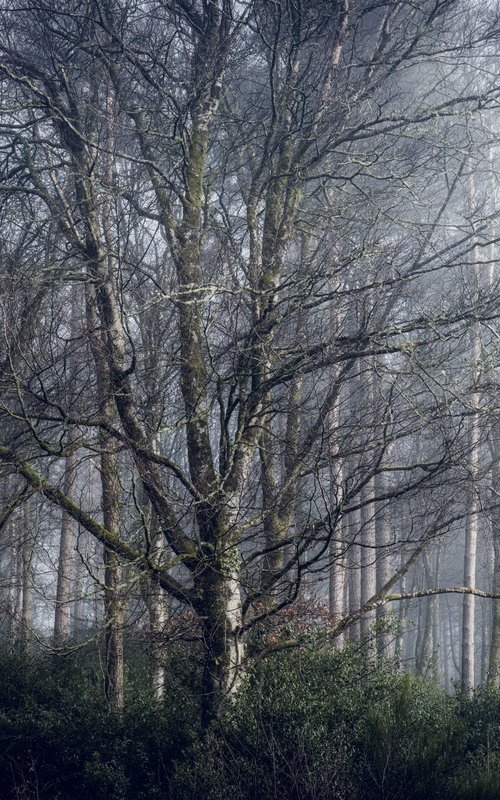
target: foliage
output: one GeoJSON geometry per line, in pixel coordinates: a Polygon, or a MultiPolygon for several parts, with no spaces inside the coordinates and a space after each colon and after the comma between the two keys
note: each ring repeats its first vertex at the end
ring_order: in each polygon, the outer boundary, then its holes
{"type": "Polygon", "coordinates": [[[425,800],[440,797],[447,779],[460,764],[463,754],[465,731],[463,722],[457,714],[455,699],[446,695],[435,683],[408,675],[399,675],[393,683],[392,689],[383,700],[369,707],[363,728],[359,763],[359,782],[363,787],[365,800],[396,800],[401,797],[407,800],[425,800]]]}
{"type": "Polygon", "coordinates": [[[460,699],[460,713],[467,731],[467,738],[464,762],[451,783],[449,797],[458,800],[496,800],[500,795],[500,690],[489,686],[479,688],[472,696],[463,695],[460,699]]]}
{"type": "Polygon", "coordinates": [[[192,650],[180,647],[170,653],[169,686],[164,704],[155,703],[145,690],[143,653],[136,646],[128,652],[127,705],[123,715],[111,715],[103,706],[99,660],[91,653],[79,652],[76,658],[35,657],[29,660],[3,653],[0,670],[0,783],[4,797],[46,800],[146,800],[384,800],[491,800],[500,796],[500,693],[483,687],[473,696],[449,696],[433,682],[402,673],[389,661],[377,661],[369,651],[350,645],[340,653],[315,646],[272,656],[257,663],[245,678],[244,684],[225,716],[202,737],[200,728],[199,679],[192,650]]]}
{"type": "Polygon", "coordinates": [[[258,800],[271,797],[277,800],[397,800],[442,798],[450,777],[461,763],[465,745],[464,723],[457,711],[457,703],[433,683],[399,673],[390,661],[382,661],[377,665],[366,650],[349,647],[342,652],[301,651],[272,658],[260,665],[251,675],[221,729],[213,729],[208,743],[193,749],[191,762],[179,766],[176,777],[176,797],[189,800],[237,797],[241,800],[258,800]]]}
{"type": "MultiPolygon", "coordinates": [[[[3,654],[0,679],[0,785],[11,792],[13,797],[76,800],[93,797],[97,800],[151,799],[163,796],[171,764],[195,734],[198,709],[188,671],[183,673],[174,659],[172,673],[177,678],[164,705],[157,705],[148,694],[137,690],[137,680],[130,680],[129,702],[122,716],[113,715],[106,711],[102,699],[101,677],[98,660],[87,658],[57,660],[47,657],[28,661],[3,654]]],[[[132,660],[131,671],[141,672],[142,665],[132,660]]]]}

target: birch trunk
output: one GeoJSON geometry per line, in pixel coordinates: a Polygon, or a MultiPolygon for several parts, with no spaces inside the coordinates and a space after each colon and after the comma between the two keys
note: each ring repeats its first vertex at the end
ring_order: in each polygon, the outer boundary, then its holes
{"type": "MultiPolygon", "coordinates": [[[[432,607],[431,600],[434,598],[425,598],[419,607],[419,616],[417,640],[415,657],[416,659],[416,674],[424,676],[427,674],[431,656],[433,622],[432,617],[432,607]]],[[[425,581],[425,585],[430,586],[432,585],[428,554],[424,551],[423,558],[423,576],[425,581]]]]}
{"type": "Polygon", "coordinates": [[[234,696],[241,682],[244,651],[244,646],[239,634],[241,623],[241,602],[240,585],[237,575],[227,574],[225,578],[223,572],[213,570],[211,575],[207,576],[204,582],[204,599],[201,607],[202,633],[205,656],[202,681],[203,691],[202,724],[206,726],[214,719],[218,718],[234,696]]]}
{"type": "MultiPolygon", "coordinates": [[[[473,412],[470,418],[469,436],[470,450],[469,460],[470,482],[468,490],[465,531],[464,564],[464,586],[474,587],[476,583],[476,570],[479,512],[475,483],[479,465],[480,451],[480,440],[479,417],[478,412],[473,412]]],[[[462,690],[466,693],[471,692],[475,684],[475,599],[474,595],[466,594],[463,599],[462,630],[462,690]]],[[[473,334],[473,364],[479,363],[480,349],[479,333],[476,325],[473,334]]],[[[474,393],[472,401],[474,405],[478,402],[478,396],[474,393]]]]}
{"type": "MultiPolygon", "coordinates": [[[[329,609],[334,621],[340,620],[346,614],[346,606],[345,601],[347,578],[346,564],[347,530],[346,518],[342,512],[344,487],[343,482],[344,469],[342,463],[338,461],[339,433],[341,429],[341,415],[339,403],[337,401],[330,415],[329,422],[329,447],[332,452],[330,472],[330,515],[333,528],[329,551],[330,558],[329,577],[329,609]]],[[[344,631],[335,638],[335,647],[341,649],[344,642],[344,631]]],[[[339,325],[337,316],[332,314],[332,329],[336,333],[339,325]]],[[[337,374],[332,370],[332,380],[337,380],[337,374]]]]}
{"type": "Polygon", "coordinates": [[[77,556],[75,564],[73,594],[75,598],[73,609],[72,629],[73,635],[77,638],[81,637],[88,628],[89,624],[89,616],[90,612],[88,606],[87,591],[87,585],[89,581],[89,576],[86,564],[90,556],[90,550],[93,543],[86,531],[82,530],[77,541],[77,556]]]}
{"type": "MultiPolygon", "coordinates": [[[[464,586],[476,587],[476,569],[478,536],[479,508],[475,482],[477,478],[480,459],[480,420],[478,411],[479,403],[479,395],[475,389],[475,385],[479,377],[481,358],[481,331],[478,323],[474,323],[471,328],[470,336],[471,342],[471,352],[470,356],[472,392],[470,402],[472,412],[469,418],[468,440],[469,452],[468,462],[469,482],[466,501],[465,540],[464,545],[464,586]]],[[[470,693],[475,685],[475,596],[464,594],[462,620],[462,644],[461,683],[463,693],[470,693]]],[[[474,269],[474,290],[478,290],[480,283],[479,261],[481,256],[478,247],[473,249],[474,269]]],[[[476,190],[474,176],[472,172],[469,179],[469,208],[474,208],[476,201],[476,190]]]]}
{"type": "MultiPolygon", "coordinates": [[[[146,605],[148,610],[151,645],[150,658],[150,671],[151,687],[154,698],[158,701],[162,701],[165,694],[166,666],[167,653],[164,642],[165,632],[165,627],[168,617],[167,597],[165,592],[154,578],[148,578],[144,588],[146,605]]],[[[150,523],[152,540],[151,557],[155,564],[161,564],[165,548],[163,535],[154,513],[150,523]]]]}
{"type": "MultiPolygon", "coordinates": [[[[335,622],[344,617],[346,612],[345,599],[347,578],[345,552],[345,546],[344,535],[345,527],[343,518],[338,526],[338,533],[334,531],[334,537],[330,546],[330,559],[331,561],[329,573],[329,610],[335,622]]],[[[340,650],[344,642],[344,632],[341,632],[335,639],[335,646],[340,650]]]]}

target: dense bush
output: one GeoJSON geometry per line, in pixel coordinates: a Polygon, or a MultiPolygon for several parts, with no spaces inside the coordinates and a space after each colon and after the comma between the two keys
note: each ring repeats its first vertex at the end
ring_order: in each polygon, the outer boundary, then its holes
{"type": "Polygon", "coordinates": [[[342,652],[299,653],[271,658],[250,676],[232,711],[204,745],[194,747],[190,761],[179,766],[175,778],[175,796],[185,800],[237,798],[241,800],[399,800],[441,800],[451,777],[463,761],[466,744],[465,727],[455,700],[449,697],[434,684],[397,672],[389,662],[367,666],[365,653],[346,650],[342,652]]]}
{"type": "Polygon", "coordinates": [[[178,679],[161,707],[151,699],[144,683],[139,688],[137,679],[142,673],[141,663],[132,664],[136,673],[129,682],[129,701],[122,717],[105,712],[102,696],[102,679],[97,661],[82,657],[61,659],[39,658],[28,661],[3,654],[0,673],[0,796],[5,798],[65,800],[120,800],[164,797],[173,762],[198,734],[197,721],[199,714],[194,688],[184,659],[184,673],[174,661],[172,672],[178,679]]]}
{"type": "Polygon", "coordinates": [[[449,697],[433,682],[416,678],[409,675],[395,676],[391,689],[382,701],[372,704],[367,710],[362,729],[357,765],[358,785],[364,788],[362,797],[367,800],[430,800],[434,798],[441,800],[449,778],[462,762],[466,738],[466,731],[457,711],[455,699],[449,697]]]}
{"type": "Polygon", "coordinates": [[[312,651],[272,657],[256,668],[248,678],[234,706],[221,725],[212,731],[207,744],[195,746],[191,760],[178,768],[175,778],[175,795],[181,800],[214,800],[258,798],[294,799],[351,796],[356,751],[354,745],[359,733],[367,704],[375,700],[383,690],[384,669],[365,680],[366,667],[360,654],[318,653],[312,651]]]}
{"type": "Polygon", "coordinates": [[[498,800],[500,796],[500,690],[485,686],[478,689],[472,697],[464,696],[458,698],[459,713],[467,732],[467,745],[463,762],[450,783],[449,800],[498,800]]]}
{"type": "Polygon", "coordinates": [[[192,652],[180,650],[171,654],[170,684],[164,704],[153,703],[148,693],[146,669],[139,653],[129,654],[128,705],[122,716],[109,715],[103,708],[99,661],[82,654],[67,659],[38,658],[28,661],[3,654],[0,669],[0,797],[21,800],[154,800],[453,800],[497,800],[500,796],[500,693],[482,688],[472,697],[448,696],[434,683],[401,673],[389,662],[376,663],[360,650],[347,649],[341,653],[312,648],[273,656],[260,663],[249,673],[235,703],[220,722],[202,736],[199,726],[198,677],[192,652]]]}

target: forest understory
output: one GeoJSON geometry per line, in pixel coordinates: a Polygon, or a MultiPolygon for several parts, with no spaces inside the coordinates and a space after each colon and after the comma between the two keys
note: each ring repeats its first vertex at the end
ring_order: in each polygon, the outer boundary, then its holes
{"type": "Polygon", "coordinates": [[[443,691],[435,676],[416,677],[389,659],[377,659],[369,646],[349,645],[340,653],[318,641],[293,652],[281,653],[262,661],[249,672],[237,697],[219,721],[201,730],[199,651],[192,645],[179,645],[169,651],[166,693],[161,703],[144,689],[148,678],[144,644],[127,646],[127,703],[120,713],[108,711],[104,702],[102,664],[94,647],[64,657],[48,654],[22,658],[2,651],[0,674],[0,796],[4,800],[194,800],[480,800],[497,800],[500,796],[500,691],[484,685],[471,694],[443,691]]]}
{"type": "Polygon", "coordinates": [[[25,800],[500,800],[500,0],[0,0],[0,797],[25,800]]]}

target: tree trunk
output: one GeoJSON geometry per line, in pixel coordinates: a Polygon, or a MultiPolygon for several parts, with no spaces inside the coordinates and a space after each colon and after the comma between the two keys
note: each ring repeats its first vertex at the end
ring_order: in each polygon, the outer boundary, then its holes
{"type": "MultiPolygon", "coordinates": [[[[73,555],[77,526],[74,519],[63,509],[62,513],[58,568],[54,628],[54,640],[56,645],[60,645],[69,639],[71,632],[71,601],[73,578],[73,555]]],[[[67,457],[66,462],[63,489],[65,495],[72,498],[76,475],[76,456],[73,452],[67,457]]]]}
{"type": "MultiPolygon", "coordinates": [[[[349,564],[349,613],[353,613],[359,609],[361,605],[361,550],[359,541],[361,526],[361,513],[358,508],[349,515],[349,527],[350,531],[349,536],[352,543],[349,548],[348,554],[349,564]]],[[[361,628],[360,621],[358,620],[349,627],[349,636],[352,641],[360,641],[361,635],[361,628]]]]}
{"type": "MultiPolygon", "coordinates": [[[[104,605],[105,611],[105,696],[110,711],[120,711],[124,702],[123,604],[120,588],[122,573],[119,557],[106,547],[103,554],[105,573],[104,605]]],[[[93,286],[89,283],[86,288],[86,310],[90,341],[96,371],[98,396],[102,416],[111,427],[114,423],[116,414],[113,393],[113,383],[109,364],[105,356],[106,350],[105,336],[96,309],[97,302],[93,286]]],[[[101,504],[104,527],[115,537],[119,539],[120,525],[120,490],[118,452],[119,448],[117,440],[102,427],[99,431],[100,450],[101,504]]]]}
{"type": "Polygon", "coordinates": [[[32,603],[32,564],[34,548],[34,537],[31,525],[30,502],[26,501],[23,506],[22,542],[21,557],[22,572],[21,597],[20,647],[23,654],[29,654],[31,643],[32,603]]]}
{"type": "MultiPolygon", "coordinates": [[[[368,502],[373,496],[373,479],[370,480],[361,493],[361,499],[364,504],[361,511],[361,605],[365,603],[376,593],[376,556],[374,506],[372,502],[368,502]]],[[[361,635],[366,638],[372,630],[375,619],[375,611],[371,611],[364,614],[361,620],[361,635]]]]}
{"type": "Polygon", "coordinates": [[[202,633],[205,656],[202,684],[203,688],[202,701],[202,726],[206,726],[213,720],[218,718],[230,702],[241,682],[244,651],[244,645],[239,635],[241,623],[241,603],[240,584],[236,575],[231,576],[223,565],[215,565],[203,580],[203,601],[200,607],[200,614],[202,621],[202,633]],[[226,570],[227,577],[223,577],[226,570]]]}
{"type": "MultiPolygon", "coordinates": [[[[365,603],[376,593],[376,564],[377,556],[376,545],[375,506],[373,502],[375,488],[373,476],[365,484],[361,491],[361,534],[360,538],[361,550],[361,605],[365,603]]],[[[364,465],[368,472],[372,471],[374,455],[371,450],[374,437],[374,372],[372,359],[368,359],[366,363],[366,373],[365,378],[361,375],[359,392],[361,405],[367,425],[364,441],[372,460],[364,465]]],[[[377,613],[373,610],[364,614],[361,620],[361,631],[362,637],[368,637],[372,630],[377,613]]]]}
{"type": "Polygon", "coordinates": [[[105,625],[106,629],[105,642],[105,695],[110,711],[117,712],[123,708],[124,702],[124,655],[123,632],[123,605],[119,587],[121,579],[122,571],[118,556],[105,548],[104,554],[105,574],[105,625]]]}
{"type": "MultiPolygon", "coordinates": [[[[434,670],[438,670],[440,662],[440,653],[441,615],[440,596],[434,596],[430,598],[431,606],[432,628],[432,662],[434,670]]],[[[433,579],[433,583],[436,587],[441,585],[441,560],[442,544],[440,540],[436,549],[435,560],[435,566],[433,579]]]]}
{"type": "MultiPolygon", "coordinates": [[[[493,612],[488,674],[488,682],[493,686],[500,688],[500,600],[493,600],[493,612]]],[[[500,509],[496,508],[492,511],[491,526],[493,549],[494,556],[493,561],[492,593],[500,594],[500,509]]],[[[498,494],[500,487],[500,424],[496,423],[494,430],[493,440],[490,444],[493,460],[491,474],[491,481],[496,502],[498,502],[498,494]]]]}
{"type": "MultiPolygon", "coordinates": [[[[338,516],[339,512],[343,505],[343,495],[344,491],[343,480],[343,465],[338,459],[337,452],[339,445],[339,432],[341,428],[341,419],[340,408],[337,401],[329,417],[329,446],[331,453],[330,482],[330,512],[331,524],[333,528],[329,551],[330,559],[329,576],[329,610],[335,622],[345,616],[346,610],[345,600],[347,579],[346,562],[346,553],[348,530],[346,516],[338,516]]],[[[335,647],[341,650],[344,640],[344,631],[335,638],[335,647]]],[[[337,333],[338,325],[338,319],[332,315],[332,329],[337,333]]],[[[336,371],[332,371],[332,381],[337,379],[336,371]]]]}
{"type": "MultiPolygon", "coordinates": [[[[478,530],[478,504],[474,482],[476,477],[479,464],[479,421],[478,414],[474,413],[470,419],[470,483],[467,501],[467,512],[465,528],[464,575],[464,586],[474,587],[476,583],[476,569],[478,530]]],[[[463,599],[462,630],[462,690],[468,694],[474,688],[475,682],[475,596],[466,593],[463,599]]]]}
{"type": "Polygon", "coordinates": [[[443,624],[441,632],[441,639],[442,643],[441,652],[441,665],[443,677],[445,691],[449,691],[451,685],[450,674],[451,648],[448,625],[442,620],[443,624]]]}
{"type": "MultiPolygon", "coordinates": [[[[344,538],[345,525],[343,517],[337,526],[338,531],[334,531],[333,537],[330,547],[329,589],[329,610],[335,622],[343,618],[346,612],[345,599],[347,578],[345,552],[346,545],[344,538]]],[[[335,639],[335,644],[336,648],[341,649],[344,641],[344,634],[342,631],[335,639]]]]}
{"type": "Polygon", "coordinates": [[[19,545],[15,533],[15,522],[12,516],[7,523],[6,529],[7,539],[9,543],[9,577],[6,614],[7,618],[6,631],[7,641],[12,652],[14,651],[18,643],[19,629],[19,592],[20,570],[19,545]]]}
{"type": "MultiPolygon", "coordinates": [[[[122,569],[118,556],[113,552],[104,548],[105,582],[104,598],[105,614],[105,694],[109,709],[114,712],[122,710],[124,703],[124,658],[123,635],[123,601],[120,588],[122,577],[122,569]]],[[[100,435],[101,439],[101,474],[103,519],[105,527],[118,535],[120,524],[119,514],[120,502],[119,469],[117,453],[118,449],[117,441],[102,431],[100,435]]]]}
{"type": "Polygon", "coordinates": [[[73,593],[75,600],[73,607],[72,632],[74,637],[78,639],[83,636],[89,627],[89,617],[90,613],[89,606],[87,585],[89,581],[89,576],[86,563],[90,556],[90,550],[94,545],[87,532],[83,529],[78,537],[77,552],[77,556],[75,564],[73,593]]]}
{"type": "MultiPolygon", "coordinates": [[[[435,598],[425,598],[419,607],[419,617],[417,641],[415,657],[416,659],[416,674],[423,676],[427,674],[431,658],[433,622],[432,614],[433,610],[431,601],[435,598]]],[[[426,586],[432,586],[428,554],[424,551],[423,558],[423,574],[426,586]]]]}
{"type": "MultiPolygon", "coordinates": [[[[399,629],[395,645],[396,655],[401,665],[405,660],[405,651],[408,646],[409,638],[406,624],[409,616],[409,602],[404,600],[399,602],[398,616],[399,618],[399,629]]],[[[413,592],[414,576],[415,571],[413,569],[410,582],[410,575],[404,574],[400,581],[400,592],[403,593],[408,590],[413,592]]],[[[404,564],[408,557],[403,551],[400,555],[400,569],[404,564]]]]}
{"type": "MultiPolygon", "coordinates": [[[[465,540],[464,547],[464,586],[476,587],[476,568],[479,518],[478,514],[479,508],[476,489],[476,482],[480,459],[480,437],[479,396],[476,387],[481,367],[481,333],[479,323],[475,322],[470,329],[471,348],[470,359],[471,383],[472,391],[470,396],[471,414],[469,418],[468,440],[469,452],[468,463],[469,481],[466,502],[465,540]]],[[[468,693],[473,690],[475,683],[475,596],[466,593],[463,599],[462,630],[462,691],[468,693]]],[[[473,251],[474,278],[471,288],[475,291],[479,290],[481,278],[479,267],[481,256],[479,250],[476,246],[473,251]]],[[[469,207],[474,209],[476,202],[476,190],[474,174],[472,170],[469,179],[469,207]]]]}
{"type": "MultiPolygon", "coordinates": [[[[146,603],[148,610],[151,645],[150,658],[150,666],[151,686],[153,695],[157,701],[162,701],[165,695],[166,661],[167,656],[164,642],[165,632],[165,626],[168,616],[167,596],[165,592],[154,578],[149,578],[144,588],[146,597],[146,603]]],[[[152,518],[150,523],[152,543],[151,557],[154,563],[161,564],[164,548],[164,538],[156,517],[153,512],[152,518]]]]}
{"type": "Polygon", "coordinates": [[[165,593],[157,583],[151,583],[148,602],[149,622],[152,641],[151,646],[151,686],[153,695],[157,701],[163,701],[165,694],[166,662],[166,650],[163,640],[165,633],[165,625],[168,617],[167,610],[167,599],[165,593]]]}
{"type": "MultiPolygon", "coordinates": [[[[375,532],[377,561],[376,570],[377,592],[387,583],[392,574],[389,551],[391,540],[391,533],[389,524],[390,512],[386,501],[382,501],[377,507],[375,517],[375,532]]],[[[386,605],[382,605],[377,608],[377,622],[381,625],[377,633],[377,648],[379,655],[392,656],[394,638],[392,634],[383,628],[389,613],[386,605]]],[[[381,496],[387,491],[387,480],[384,473],[375,476],[375,496],[381,496]]]]}

